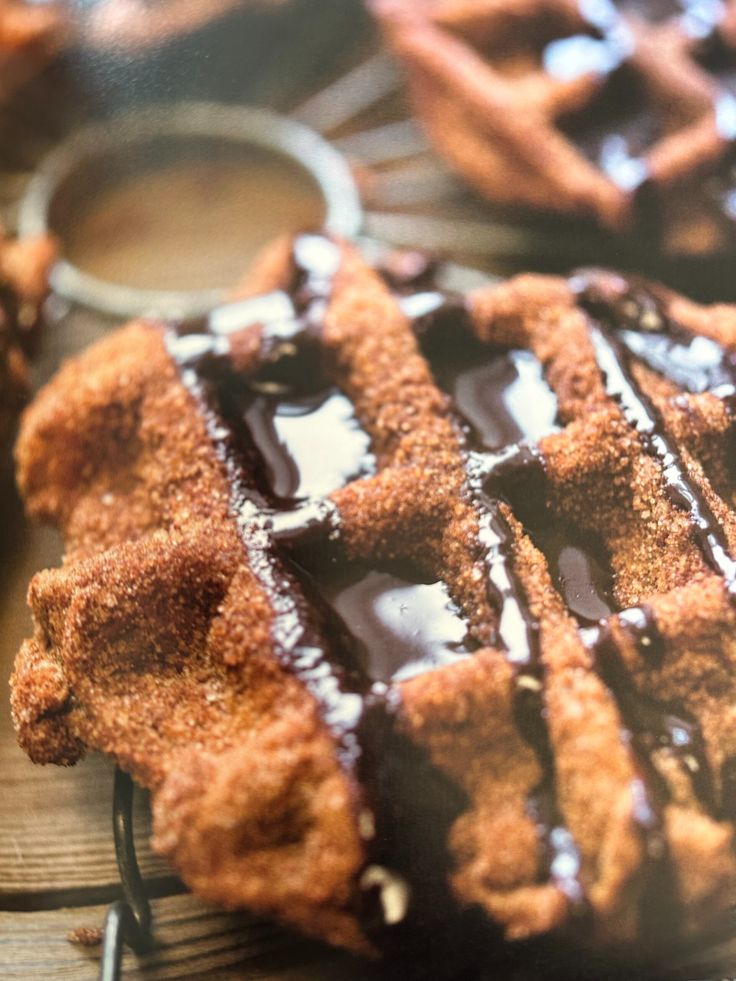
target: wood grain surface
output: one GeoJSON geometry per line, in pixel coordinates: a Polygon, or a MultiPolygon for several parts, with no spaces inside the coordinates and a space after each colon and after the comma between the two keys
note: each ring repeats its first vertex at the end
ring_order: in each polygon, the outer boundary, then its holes
{"type": "MultiPolygon", "coordinates": [[[[152,902],[155,930],[155,946],[151,953],[140,957],[126,950],[123,962],[123,978],[144,981],[162,981],[166,979],[258,978],[264,981],[376,981],[378,975],[371,965],[359,963],[347,956],[304,941],[266,922],[207,907],[189,894],[156,899],[152,902]]],[[[82,905],[32,913],[0,913],[0,976],[4,979],[37,979],[41,981],[94,979],[98,974],[100,947],[84,947],[69,941],[66,934],[79,927],[95,927],[102,923],[105,912],[104,905],[82,905]]]]}

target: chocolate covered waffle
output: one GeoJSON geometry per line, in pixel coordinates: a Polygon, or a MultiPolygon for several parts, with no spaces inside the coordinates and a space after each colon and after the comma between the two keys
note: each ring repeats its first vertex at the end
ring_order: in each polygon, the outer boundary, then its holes
{"type": "Polygon", "coordinates": [[[574,0],[468,0],[369,0],[388,41],[405,66],[413,106],[437,149],[458,173],[491,201],[593,219],[611,230],[647,235],[671,253],[708,253],[733,247],[736,191],[733,150],[736,127],[734,84],[736,61],[736,10],[732,4],[645,0],[591,3],[574,0]]]}
{"type": "Polygon", "coordinates": [[[566,279],[525,275],[460,297],[433,288],[430,266],[394,261],[383,279],[350,247],[315,233],[274,244],[233,300],[202,321],[175,326],[136,321],[68,363],[28,410],[17,452],[20,485],[32,517],[59,525],[67,546],[64,568],[39,573],[30,586],[35,632],[18,655],[13,681],[13,714],[20,741],[35,762],[75,763],[88,748],[106,752],[152,791],[156,845],[194,891],[212,901],[276,916],[311,934],[364,953],[401,949],[418,933],[472,959],[544,937],[583,950],[659,952],[712,930],[734,899],[736,791],[735,651],[736,539],[732,473],[736,308],[699,306],[656,286],[593,269],[566,279]]]}
{"type": "Polygon", "coordinates": [[[35,345],[40,322],[40,306],[47,293],[47,272],[54,254],[54,248],[50,240],[43,238],[18,241],[8,238],[0,231],[0,447],[7,450],[8,440],[22,406],[28,396],[27,358],[35,345]]]}

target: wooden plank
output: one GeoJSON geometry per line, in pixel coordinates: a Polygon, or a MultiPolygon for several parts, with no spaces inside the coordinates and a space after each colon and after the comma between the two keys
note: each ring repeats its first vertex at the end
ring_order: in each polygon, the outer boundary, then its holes
{"type": "MultiPolygon", "coordinates": [[[[245,978],[267,981],[380,981],[388,976],[386,966],[364,961],[304,940],[268,922],[210,907],[188,894],[153,901],[155,947],[149,954],[139,957],[126,950],[123,962],[124,981],[158,981],[245,978]]],[[[98,905],[32,913],[0,913],[0,976],[6,981],[92,981],[97,977],[100,947],[87,948],[68,942],[67,933],[81,927],[97,928],[103,923],[107,906],[98,905]]],[[[724,978],[736,962],[736,940],[718,947],[718,960],[700,957],[656,977],[670,981],[724,978]]],[[[505,964],[501,975],[505,981],[538,981],[539,964],[505,964]]],[[[596,977],[595,968],[584,976],[596,977]]],[[[491,963],[488,977],[495,976],[491,963]]]]}
{"type": "MultiPolygon", "coordinates": [[[[70,769],[33,766],[18,748],[6,742],[0,744],[0,771],[3,775],[4,792],[0,797],[0,909],[39,908],[77,901],[109,898],[116,890],[119,883],[111,829],[112,763],[100,757],[93,757],[70,769]]],[[[149,845],[150,815],[146,794],[137,792],[135,810],[136,844],[142,873],[146,879],[157,879],[157,890],[168,881],[168,891],[176,891],[177,884],[168,865],[152,853],[149,845]]]]}
{"type": "MultiPolygon", "coordinates": [[[[153,901],[156,946],[151,953],[140,958],[130,952],[125,952],[123,976],[126,980],[168,981],[172,979],[257,978],[268,981],[377,981],[382,975],[380,968],[299,938],[267,922],[209,907],[188,894],[153,901]]],[[[86,907],[31,913],[0,913],[0,976],[6,981],[57,981],[90,981],[97,977],[100,947],[87,948],[72,944],[66,938],[69,931],[81,927],[97,927],[102,924],[106,910],[104,904],[86,907]]]]}

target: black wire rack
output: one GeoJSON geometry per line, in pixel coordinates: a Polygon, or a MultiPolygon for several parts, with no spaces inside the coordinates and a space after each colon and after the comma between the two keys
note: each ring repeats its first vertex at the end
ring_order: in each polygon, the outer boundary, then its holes
{"type": "MultiPolygon", "coordinates": [[[[124,949],[128,948],[136,954],[144,955],[155,948],[152,910],[138,864],[135,844],[133,807],[135,784],[129,775],[116,767],[114,777],[112,812],[113,839],[123,898],[113,902],[107,910],[103,927],[98,981],[121,981],[124,949]]],[[[733,915],[735,908],[726,921],[720,923],[709,937],[699,944],[685,943],[673,949],[671,963],[681,966],[658,969],[631,967],[631,973],[615,973],[616,981],[689,981],[695,978],[725,981],[734,981],[734,977],[723,978],[723,965],[716,969],[718,944],[734,940],[733,915]],[[715,945],[712,953],[705,949],[710,944],[715,945]]],[[[598,977],[593,966],[593,973],[583,972],[586,979],[598,977]]],[[[608,976],[603,965],[599,965],[602,972],[599,981],[608,976]]],[[[555,972],[554,979],[566,978],[565,974],[555,972]]]]}
{"type": "Polygon", "coordinates": [[[152,912],[138,864],[134,838],[133,815],[134,784],[131,777],[116,767],[114,780],[112,820],[115,854],[124,898],[114,902],[108,910],[104,923],[99,977],[100,981],[120,981],[124,945],[129,946],[135,953],[142,954],[150,950],[152,943],[152,912]]]}

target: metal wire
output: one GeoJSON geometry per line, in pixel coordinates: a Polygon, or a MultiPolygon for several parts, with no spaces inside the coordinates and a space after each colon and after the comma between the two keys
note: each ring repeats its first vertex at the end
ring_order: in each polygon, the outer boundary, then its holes
{"type": "Polygon", "coordinates": [[[143,953],[151,947],[151,910],[137,861],[133,829],[133,806],[134,784],[129,776],[116,768],[114,782],[112,823],[116,858],[122,885],[124,899],[114,902],[109,909],[105,919],[99,977],[99,981],[119,981],[123,949],[126,944],[137,953],[143,953]]]}

